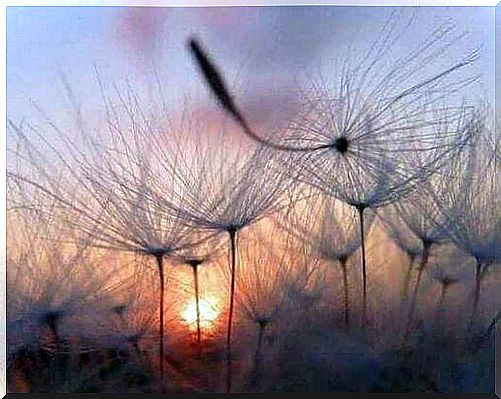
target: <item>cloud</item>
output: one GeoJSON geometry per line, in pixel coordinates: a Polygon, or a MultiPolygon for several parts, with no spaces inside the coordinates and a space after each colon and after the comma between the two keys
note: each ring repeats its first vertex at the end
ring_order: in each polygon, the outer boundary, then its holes
{"type": "Polygon", "coordinates": [[[139,57],[150,57],[159,49],[166,34],[167,9],[159,7],[125,7],[120,9],[115,20],[114,31],[114,37],[116,45],[126,51],[132,52],[139,57]]]}

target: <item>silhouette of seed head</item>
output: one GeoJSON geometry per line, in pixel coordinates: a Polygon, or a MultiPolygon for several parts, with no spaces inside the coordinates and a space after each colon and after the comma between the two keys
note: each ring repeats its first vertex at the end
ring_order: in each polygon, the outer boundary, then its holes
{"type": "Polygon", "coordinates": [[[41,320],[42,324],[46,325],[51,331],[56,332],[60,321],[63,316],[63,313],[59,311],[47,311],[42,315],[41,320]]]}
{"type": "Polygon", "coordinates": [[[258,325],[262,329],[266,328],[267,326],[271,321],[269,318],[260,318],[256,320],[258,325]]]}
{"type": "Polygon", "coordinates": [[[118,315],[121,316],[125,313],[127,306],[125,305],[117,305],[112,308],[112,311],[118,315]]]}
{"type": "Polygon", "coordinates": [[[447,287],[451,285],[455,284],[460,281],[459,280],[455,278],[444,276],[440,281],[443,286],[447,287]]]}
{"type": "Polygon", "coordinates": [[[141,334],[133,334],[127,337],[127,343],[128,341],[131,345],[136,346],[138,345],[141,338],[141,334]]]}
{"type": "Polygon", "coordinates": [[[343,136],[342,136],[338,138],[337,138],[332,145],[332,147],[336,149],[339,153],[344,154],[347,152],[350,144],[347,138],[343,136]]]}
{"type": "Polygon", "coordinates": [[[195,268],[201,265],[204,261],[203,259],[197,258],[191,258],[186,260],[186,263],[193,268],[195,268]]]}

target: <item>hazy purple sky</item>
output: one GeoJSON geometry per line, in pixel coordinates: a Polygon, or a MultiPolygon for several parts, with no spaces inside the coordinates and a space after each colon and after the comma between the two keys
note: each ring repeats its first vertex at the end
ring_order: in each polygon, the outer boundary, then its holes
{"type": "MultiPolygon", "coordinates": [[[[62,91],[59,76],[59,69],[66,74],[82,100],[88,104],[98,101],[94,68],[95,64],[103,80],[109,83],[112,79],[121,82],[126,76],[136,82],[152,76],[151,69],[155,64],[162,80],[166,82],[165,95],[173,102],[185,91],[205,92],[197,77],[197,71],[185,48],[186,39],[193,34],[199,36],[216,57],[219,65],[223,66],[231,82],[258,99],[266,91],[275,92],[278,86],[286,86],[300,75],[314,73],[318,65],[343,56],[342,51],[348,44],[354,47],[367,45],[373,39],[393,8],[387,7],[234,7],[212,8],[142,8],[120,7],[7,7],[7,114],[15,119],[31,117],[32,111],[28,98],[35,99],[45,108],[57,114],[62,91]]],[[[423,7],[416,11],[416,21],[400,44],[402,51],[420,42],[439,23],[451,18],[456,21],[460,29],[468,32],[463,46],[465,52],[482,45],[481,57],[476,67],[483,75],[477,95],[494,96],[494,7],[423,7]]],[[[404,12],[407,16],[414,10],[408,7],[404,12]]]]}

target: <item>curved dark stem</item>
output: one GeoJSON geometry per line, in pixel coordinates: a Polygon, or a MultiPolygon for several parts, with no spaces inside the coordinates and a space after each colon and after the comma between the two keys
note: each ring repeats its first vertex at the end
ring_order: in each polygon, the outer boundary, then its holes
{"type": "Polygon", "coordinates": [[[252,130],[241,112],[236,105],[219,70],[214,64],[200,44],[196,39],[192,38],[188,42],[189,48],[196,61],[200,71],[204,77],[207,84],[219,102],[221,106],[241,127],[244,133],[252,139],[262,144],[277,150],[297,152],[308,152],[330,147],[330,145],[324,145],[313,147],[294,147],[271,142],[259,136],[252,130]]]}
{"type": "Polygon", "coordinates": [[[413,266],[415,258],[415,255],[409,255],[409,261],[408,266],[405,277],[402,292],[402,300],[406,300],[408,295],[408,291],[410,282],[410,278],[412,273],[413,266]]]}
{"type": "Polygon", "coordinates": [[[471,329],[475,320],[481,293],[481,285],[483,273],[483,268],[484,264],[478,257],[476,260],[476,267],[475,284],[473,302],[473,306],[469,325],[471,329]]]}
{"type": "Polygon", "coordinates": [[[231,347],[231,337],[233,316],[234,300],[235,279],[236,261],[236,230],[230,229],[232,230],[228,230],[230,241],[231,272],[230,300],[229,314],[228,318],[227,335],[227,340],[226,344],[227,348],[227,393],[231,393],[232,379],[232,370],[231,347]]]}
{"type": "Polygon", "coordinates": [[[418,294],[423,273],[428,263],[430,252],[431,247],[431,243],[427,241],[423,241],[423,249],[421,261],[418,267],[418,274],[415,286],[413,291],[412,298],[407,321],[406,326],[404,337],[404,345],[407,344],[408,340],[411,330],[415,309],[416,307],[418,294]]]}
{"type": "Polygon", "coordinates": [[[164,277],[163,256],[157,254],[156,259],[159,272],[160,286],[160,306],[159,310],[160,328],[159,358],[159,363],[160,371],[162,378],[164,375],[164,294],[165,286],[164,277]]]}
{"type": "Polygon", "coordinates": [[[197,341],[199,349],[199,353],[200,351],[201,337],[200,318],[199,297],[198,273],[198,264],[192,262],[191,266],[193,271],[194,285],[195,292],[196,312],[197,336],[197,341]]]}
{"type": "Polygon", "coordinates": [[[492,320],[489,326],[488,327],[485,335],[488,336],[493,332],[496,327],[496,326],[500,319],[501,321],[501,311],[497,313],[497,314],[492,320]]]}
{"type": "Polygon", "coordinates": [[[340,263],[343,276],[344,301],[344,322],[346,326],[349,326],[349,291],[347,275],[347,271],[346,267],[347,259],[343,258],[344,259],[340,259],[340,263]]]}
{"type": "Polygon", "coordinates": [[[366,259],[365,248],[364,225],[364,214],[365,206],[356,206],[359,214],[360,226],[360,231],[362,259],[362,266],[363,288],[363,303],[362,324],[362,328],[365,330],[367,322],[367,282],[366,259]]]}

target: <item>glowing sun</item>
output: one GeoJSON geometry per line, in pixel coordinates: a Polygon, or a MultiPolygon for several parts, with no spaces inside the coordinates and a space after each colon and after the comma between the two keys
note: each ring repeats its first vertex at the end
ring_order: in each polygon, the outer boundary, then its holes
{"type": "MultiPolygon", "coordinates": [[[[218,308],[218,301],[213,297],[209,297],[200,299],[199,303],[200,321],[200,325],[201,329],[211,329],[214,325],[214,323],[220,314],[220,310],[218,308]]],[[[187,304],[183,311],[182,310],[181,316],[188,325],[191,330],[196,330],[197,326],[196,324],[197,318],[196,305],[196,301],[192,300],[191,302],[187,304]]]]}

